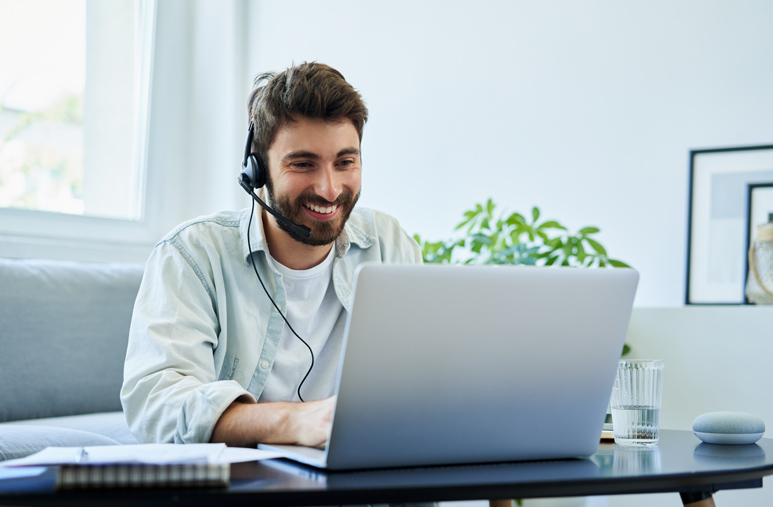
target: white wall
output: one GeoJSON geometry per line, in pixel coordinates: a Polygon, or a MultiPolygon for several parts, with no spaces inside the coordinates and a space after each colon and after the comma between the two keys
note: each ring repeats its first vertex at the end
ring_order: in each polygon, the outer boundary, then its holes
{"type": "Polygon", "coordinates": [[[599,238],[613,256],[629,262],[642,273],[636,306],[681,305],[684,298],[689,149],[773,143],[773,64],[773,3],[765,0],[711,1],[640,0],[623,2],[594,0],[514,1],[380,1],[250,1],[247,68],[250,73],[284,69],[292,62],[318,60],[338,68],[364,95],[372,115],[364,137],[364,182],[362,204],[396,214],[408,232],[439,239],[450,235],[464,210],[489,197],[510,211],[528,211],[533,204],[573,228],[594,224],[602,229],[599,238]]]}

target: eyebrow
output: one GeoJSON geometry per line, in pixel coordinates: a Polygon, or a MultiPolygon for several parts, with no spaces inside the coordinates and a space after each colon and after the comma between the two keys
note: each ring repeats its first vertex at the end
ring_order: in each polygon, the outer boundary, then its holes
{"type": "MultiPolygon", "coordinates": [[[[316,153],[304,150],[297,150],[285,154],[282,158],[285,160],[303,158],[317,160],[321,157],[316,153]]],[[[345,148],[337,153],[336,158],[346,155],[359,155],[361,151],[357,148],[345,148]]]]}
{"type": "Polygon", "coordinates": [[[359,155],[361,151],[357,148],[348,148],[342,150],[338,152],[337,157],[340,157],[346,155],[359,155]]]}

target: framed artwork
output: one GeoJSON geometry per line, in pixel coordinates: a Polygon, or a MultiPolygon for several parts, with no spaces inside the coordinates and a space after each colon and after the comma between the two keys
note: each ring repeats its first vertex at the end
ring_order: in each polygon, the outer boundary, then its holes
{"type": "MultiPolygon", "coordinates": [[[[756,240],[757,234],[757,229],[759,226],[773,221],[773,183],[764,183],[760,184],[752,184],[748,185],[747,202],[747,222],[748,226],[747,235],[747,253],[756,240]]],[[[748,279],[749,267],[749,258],[747,254],[745,261],[745,279],[748,279]]],[[[746,300],[747,304],[750,301],[746,300]]]]}
{"type": "Polygon", "coordinates": [[[749,206],[750,185],[762,185],[773,184],[773,145],[695,150],[690,152],[690,189],[688,205],[688,230],[686,304],[744,304],[746,300],[744,293],[748,263],[747,257],[750,227],[749,206]]]}

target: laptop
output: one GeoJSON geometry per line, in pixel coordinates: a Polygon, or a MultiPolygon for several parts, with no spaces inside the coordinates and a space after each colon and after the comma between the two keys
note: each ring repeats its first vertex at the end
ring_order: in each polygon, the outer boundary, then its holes
{"type": "Polygon", "coordinates": [[[484,463],[581,457],[592,455],[598,447],[617,364],[623,347],[639,276],[634,269],[611,269],[502,266],[364,265],[356,269],[352,309],[345,330],[342,362],[336,382],[337,399],[327,445],[323,448],[260,444],[259,448],[283,451],[291,460],[327,470],[342,470],[484,463]]]}

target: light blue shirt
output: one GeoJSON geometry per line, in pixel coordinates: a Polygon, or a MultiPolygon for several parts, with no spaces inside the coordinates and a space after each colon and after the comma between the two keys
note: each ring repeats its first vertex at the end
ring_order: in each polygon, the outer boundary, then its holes
{"type": "MultiPolygon", "coordinates": [[[[267,248],[259,213],[253,220],[249,247],[246,239],[250,208],[237,212],[222,212],[183,223],[157,244],[148,261],[135,306],[130,330],[121,397],[124,411],[131,430],[141,441],[188,443],[209,441],[216,422],[227,407],[238,398],[254,401],[259,398],[274,363],[285,323],[265,294],[253,270],[250,254],[268,291],[282,312],[286,313],[286,296],[281,275],[266,258],[267,248]]],[[[422,263],[421,252],[416,242],[405,233],[394,218],[377,211],[358,208],[353,212],[336,242],[332,278],[336,295],[347,312],[351,312],[353,275],[356,267],[363,262],[396,263],[422,263]]]]}

